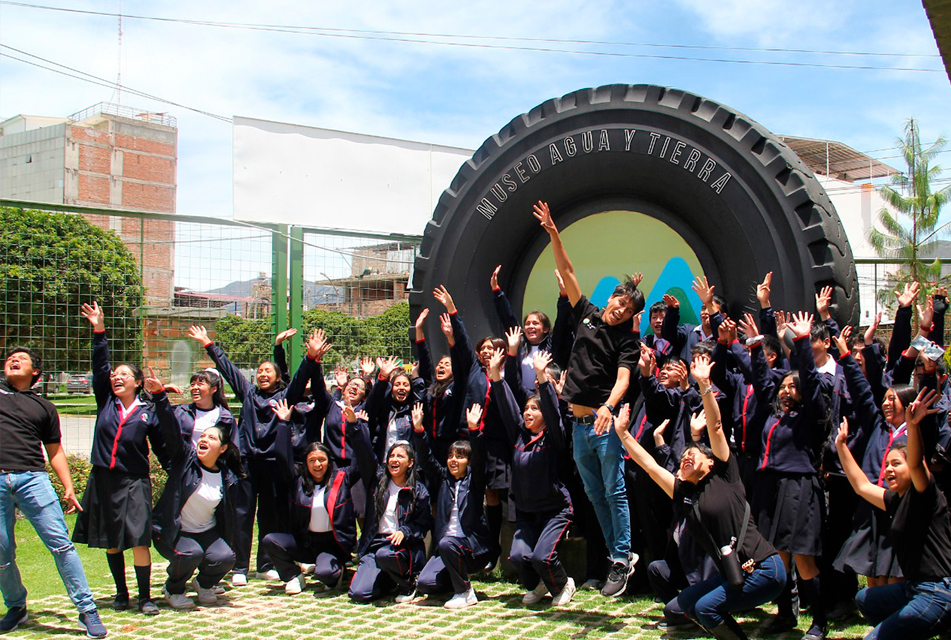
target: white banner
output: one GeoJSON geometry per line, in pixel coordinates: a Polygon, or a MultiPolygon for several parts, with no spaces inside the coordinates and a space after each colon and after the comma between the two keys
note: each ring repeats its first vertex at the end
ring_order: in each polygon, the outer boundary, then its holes
{"type": "Polygon", "coordinates": [[[254,119],[235,116],[233,130],[233,154],[234,216],[236,220],[300,225],[370,232],[421,235],[441,194],[450,184],[462,164],[473,155],[471,150],[254,119]]]}

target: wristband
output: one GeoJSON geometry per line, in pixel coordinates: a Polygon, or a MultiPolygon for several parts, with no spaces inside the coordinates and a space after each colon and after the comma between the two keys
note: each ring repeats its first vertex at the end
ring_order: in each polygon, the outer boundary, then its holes
{"type": "Polygon", "coordinates": [[[604,403],[600,406],[608,408],[611,413],[613,414],[615,410],[615,408],[612,404],[608,403],[604,403]]]}

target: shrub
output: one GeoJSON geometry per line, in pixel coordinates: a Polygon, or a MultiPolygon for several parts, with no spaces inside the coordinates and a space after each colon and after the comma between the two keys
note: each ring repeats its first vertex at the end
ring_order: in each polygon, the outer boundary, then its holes
{"type": "MultiPolygon", "coordinates": [[[[67,460],[71,473],[75,495],[81,501],[88,483],[89,476],[92,470],[92,465],[85,456],[74,454],[67,454],[67,460]]],[[[153,507],[163,492],[167,476],[155,456],[150,454],[149,459],[153,507]]],[[[64,500],[64,487],[48,463],[46,464],[47,470],[54,489],[60,500],[62,509],[66,510],[70,507],[64,500]]]]}

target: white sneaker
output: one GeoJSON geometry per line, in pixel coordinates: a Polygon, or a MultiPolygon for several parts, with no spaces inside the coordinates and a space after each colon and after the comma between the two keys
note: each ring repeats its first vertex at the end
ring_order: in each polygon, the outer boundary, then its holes
{"type": "Polygon", "coordinates": [[[395,598],[395,603],[402,604],[412,602],[416,597],[416,591],[414,588],[411,592],[404,594],[397,595],[395,598]]]}
{"type": "Polygon", "coordinates": [[[191,609],[195,608],[195,603],[193,599],[182,594],[172,594],[163,586],[163,593],[166,600],[171,607],[178,610],[191,609]]]}
{"type": "Polygon", "coordinates": [[[247,575],[243,573],[235,573],[232,575],[231,582],[232,586],[235,587],[246,586],[248,583],[247,575]]]}
{"type": "Polygon", "coordinates": [[[306,575],[312,575],[315,570],[315,564],[306,563],[302,563],[298,566],[300,566],[302,573],[306,575]]]}
{"type": "Polygon", "coordinates": [[[576,589],[573,578],[569,577],[565,586],[560,592],[553,597],[553,606],[565,606],[571,601],[576,589]]]}
{"type": "Polygon", "coordinates": [[[541,601],[548,592],[547,588],[543,581],[539,581],[538,585],[531,591],[525,593],[522,599],[522,603],[526,605],[536,604],[541,601]]]}
{"type": "Polygon", "coordinates": [[[261,580],[274,581],[280,581],[280,576],[276,569],[271,569],[264,572],[256,572],[256,578],[261,580]]]}
{"type": "Polygon", "coordinates": [[[303,574],[299,574],[284,584],[284,592],[288,595],[295,595],[300,594],[304,588],[303,574]]]}
{"type": "Polygon", "coordinates": [[[206,589],[202,587],[198,582],[197,577],[192,580],[191,586],[196,591],[199,603],[205,605],[213,605],[217,603],[217,596],[214,587],[206,589]]]}
{"type": "Polygon", "coordinates": [[[473,588],[471,586],[466,592],[454,594],[444,605],[445,608],[450,609],[462,609],[477,604],[478,600],[473,588]]]}

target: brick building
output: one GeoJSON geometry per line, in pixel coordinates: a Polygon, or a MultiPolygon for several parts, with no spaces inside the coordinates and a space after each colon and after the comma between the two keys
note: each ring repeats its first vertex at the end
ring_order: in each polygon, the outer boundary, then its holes
{"type": "MultiPolygon", "coordinates": [[[[177,125],[174,117],[107,103],[101,103],[65,118],[17,115],[0,123],[0,197],[35,202],[172,213],[176,211],[177,125]]],[[[90,222],[102,228],[114,230],[123,240],[140,265],[148,307],[172,307],[174,291],[173,283],[175,227],[173,222],[122,216],[86,215],[90,222]]]]}

